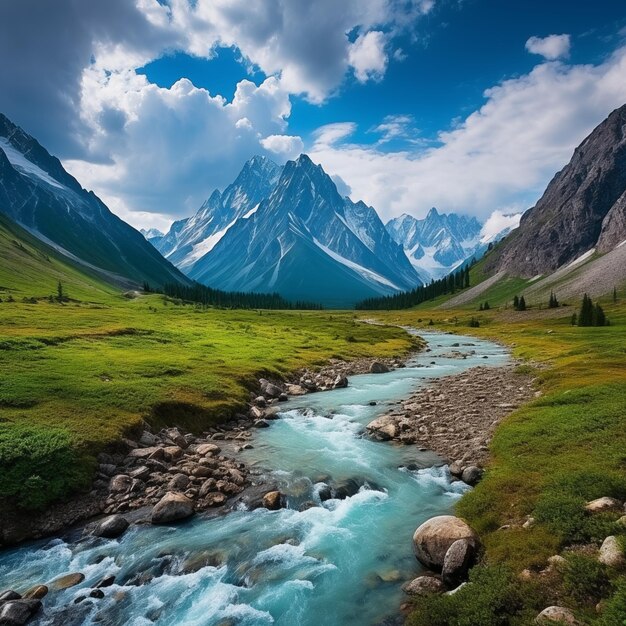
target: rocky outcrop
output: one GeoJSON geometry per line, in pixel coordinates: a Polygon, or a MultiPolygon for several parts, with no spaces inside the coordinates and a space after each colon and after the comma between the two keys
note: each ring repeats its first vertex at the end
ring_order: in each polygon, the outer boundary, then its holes
{"type": "Polygon", "coordinates": [[[623,550],[616,536],[607,536],[601,546],[599,552],[598,560],[602,563],[608,566],[618,568],[623,568],[626,564],[626,558],[623,550]]]}
{"type": "Polygon", "coordinates": [[[610,114],[576,149],[569,163],[552,180],[536,205],[522,216],[519,228],[486,259],[486,269],[495,271],[504,270],[515,275],[530,277],[553,271],[595,247],[605,252],[626,239],[626,220],[624,216],[624,194],[626,190],[626,104],[610,114]]]}
{"type": "Polygon", "coordinates": [[[471,552],[473,558],[480,544],[478,536],[467,523],[457,517],[449,515],[444,515],[431,518],[418,527],[413,536],[413,544],[416,557],[426,567],[434,571],[442,572],[449,551],[454,544],[460,541],[465,542],[456,546],[454,552],[449,558],[448,571],[451,577],[455,575],[464,560],[472,561],[467,555],[471,552]]]}

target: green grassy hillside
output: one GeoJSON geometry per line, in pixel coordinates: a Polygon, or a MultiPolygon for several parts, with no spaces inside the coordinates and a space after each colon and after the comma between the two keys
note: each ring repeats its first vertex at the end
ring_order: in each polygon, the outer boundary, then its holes
{"type": "Polygon", "coordinates": [[[0,493],[25,506],[40,506],[88,484],[95,454],[147,420],[154,425],[177,424],[198,431],[240,409],[248,399],[250,390],[260,375],[280,377],[301,367],[320,365],[330,358],[400,354],[412,345],[402,330],[357,323],[352,315],[322,312],[238,311],[204,309],[154,294],[129,299],[112,287],[78,269],[15,225],[0,221],[0,493]],[[59,280],[68,299],[61,302],[48,296],[56,293],[59,280]]]}

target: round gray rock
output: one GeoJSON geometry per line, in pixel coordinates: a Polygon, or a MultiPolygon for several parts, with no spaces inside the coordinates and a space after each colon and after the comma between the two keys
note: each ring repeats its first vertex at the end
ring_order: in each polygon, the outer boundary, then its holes
{"type": "Polygon", "coordinates": [[[461,477],[462,481],[471,486],[475,486],[481,479],[483,475],[483,470],[476,466],[469,466],[462,471],[461,477]]]}
{"type": "Polygon", "coordinates": [[[434,517],[428,520],[416,529],[413,538],[414,551],[418,560],[428,568],[437,571],[442,571],[446,554],[453,543],[461,539],[466,539],[476,550],[479,545],[479,540],[477,535],[466,522],[455,516],[445,515],[434,517]]]}
{"type": "Polygon", "coordinates": [[[565,624],[569,626],[578,626],[579,624],[571,610],[567,608],[558,606],[550,606],[545,609],[539,614],[535,620],[536,624],[545,625],[556,623],[565,624]]]}

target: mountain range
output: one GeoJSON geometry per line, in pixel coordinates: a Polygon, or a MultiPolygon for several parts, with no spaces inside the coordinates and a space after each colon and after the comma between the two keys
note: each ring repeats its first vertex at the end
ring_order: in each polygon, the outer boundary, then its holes
{"type": "Polygon", "coordinates": [[[473,255],[482,254],[488,243],[481,238],[481,225],[475,218],[440,214],[433,208],[422,221],[407,215],[392,220],[385,226],[374,208],[339,195],[335,182],[304,153],[295,161],[290,161],[282,168],[265,157],[256,156],[246,163],[234,182],[221,193],[216,189],[193,217],[174,222],[168,233],[145,233],[148,240],[166,257],[193,279],[219,289],[243,291],[278,291],[288,299],[319,301],[327,306],[350,306],[360,299],[407,290],[448,273],[473,255]]]}
{"type": "Polygon", "coordinates": [[[113,282],[149,282],[156,285],[174,281],[188,282],[187,278],[151,246],[140,233],[111,212],[95,194],[82,188],[76,179],[66,172],[58,159],[53,156],[32,137],[0,113],[0,211],[65,256],[113,282]]]}

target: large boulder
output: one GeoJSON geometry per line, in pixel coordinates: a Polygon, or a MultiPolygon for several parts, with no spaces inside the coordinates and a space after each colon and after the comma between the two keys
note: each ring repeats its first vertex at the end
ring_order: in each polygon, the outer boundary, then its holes
{"type": "Polygon", "coordinates": [[[129,526],[129,522],[122,515],[111,515],[100,522],[93,531],[94,536],[106,538],[116,538],[123,534],[129,526]]]}
{"type": "Polygon", "coordinates": [[[603,542],[599,552],[598,560],[607,566],[621,568],[626,564],[626,558],[619,542],[615,536],[608,536],[603,542]]]}
{"type": "Polygon", "coordinates": [[[131,489],[133,481],[128,475],[122,474],[118,474],[111,479],[109,486],[109,491],[116,493],[125,493],[131,489]]]}
{"type": "Polygon", "coordinates": [[[402,586],[402,590],[408,595],[413,596],[425,596],[445,592],[445,587],[441,580],[432,576],[420,576],[406,583],[402,586]]]}
{"type": "Polygon", "coordinates": [[[567,608],[558,606],[550,606],[545,609],[536,617],[535,622],[541,625],[547,625],[556,623],[571,626],[578,626],[579,624],[571,610],[567,608]]]}
{"type": "Polygon", "coordinates": [[[389,372],[390,371],[389,367],[385,364],[381,362],[377,361],[373,361],[370,367],[370,373],[376,374],[385,373],[389,372]]]}
{"type": "Polygon", "coordinates": [[[474,563],[476,554],[475,543],[466,539],[459,539],[450,546],[445,555],[442,570],[442,578],[444,583],[451,588],[455,588],[459,585],[466,579],[468,571],[474,563]]]}
{"type": "Polygon", "coordinates": [[[432,517],[416,529],[413,538],[414,551],[418,560],[428,568],[437,571],[441,571],[444,565],[445,556],[452,544],[459,540],[466,540],[476,551],[479,546],[479,538],[467,523],[457,517],[449,515],[432,517]]]}
{"type": "Polygon", "coordinates": [[[21,600],[12,600],[0,605],[0,623],[4,626],[21,626],[26,623],[36,613],[41,609],[41,602],[36,599],[23,599],[21,600]]]}
{"type": "Polygon", "coordinates": [[[201,456],[211,456],[219,454],[221,449],[218,445],[210,443],[206,443],[196,446],[195,452],[201,456]]]}
{"type": "Polygon", "coordinates": [[[164,524],[184,519],[190,517],[193,513],[193,502],[183,494],[175,492],[168,492],[154,507],[151,514],[151,522],[154,524],[164,524]]]}
{"type": "Polygon", "coordinates": [[[348,387],[349,382],[347,377],[343,375],[338,375],[335,379],[333,383],[333,388],[344,388],[348,387]]]}

